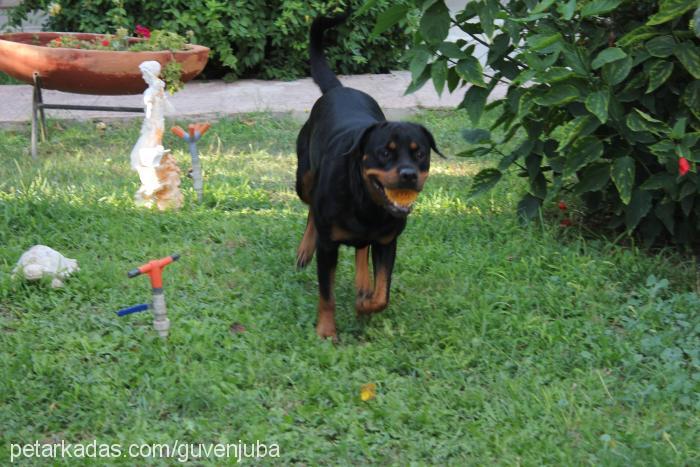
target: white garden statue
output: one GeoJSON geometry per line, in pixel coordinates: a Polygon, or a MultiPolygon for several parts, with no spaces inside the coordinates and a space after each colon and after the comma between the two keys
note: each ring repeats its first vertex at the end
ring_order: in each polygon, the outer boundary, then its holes
{"type": "Polygon", "coordinates": [[[47,277],[52,278],[51,285],[54,288],[63,287],[63,281],[72,273],[79,270],[77,260],[67,258],[55,250],[45,245],[35,245],[24,253],[21,256],[16,266],[13,271],[13,277],[22,274],[25,279],[32,281],[47,277]]]}
{"type": "Polygon", "coordinates": [[[181,207],[183,197],[179,190],[179,170],[163,145],[164,125],[164,115],[166,107],[170,104],[166,101],[165,84],[159,77],[161,66],[157,61],[146,61],[139,65],[143,78],[148,85],[143,97],[145,108],[145,117],[141,129],[141,134],[130,155],[131,167],[138,172],[141,181],[141,185],[135,196],[136,205],[150,207],[155,204],[162,210],[171,207],[177,208],[181,207]],[[160,167],[164,156],[168,162],[165,167],[160,167]],[[167,200],[160,200],[162,196],[167,196],[167,200]]]}

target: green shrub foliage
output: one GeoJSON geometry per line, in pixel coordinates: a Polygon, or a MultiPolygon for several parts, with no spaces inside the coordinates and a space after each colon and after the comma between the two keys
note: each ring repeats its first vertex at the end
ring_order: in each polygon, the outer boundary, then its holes
{"type": "MultiPolygon", "coordinates": [[[[308,28],[316,15],[341,11],[348,5],[357,9],[363,0],[336,1],[256,0],[194,0],[185,2],[177,0],[153,1],[113,0],[93,0],[88,2],[75,0],[26,0],[12,12],[12,19],[16,24],[32,10],[41,9],[52,12],[47,28],[54,31],[112,33],[119,27],[125,27],[132,31],[137,23],[152,29],[168,30],[185,36],[191,30],[191,42],[208,46],[213,50],[206,73],[211,76],[227,75],[232,78],[252,76],[267,79],[290,79],[308,75],[308,28]]],[[[368,37],[378,13],[399,2],[380,0],[360,17],[356,17],[329,35],[328,58],[334,69],[343,74],[385,72],[396,68],[410,38],[410,30],[405,24],[392,28],[380,36],[368,37]]]]}
{"type": "Polygon", "coordinates": [[[493,109],[498,116],[490,130],[474,128],[465,131],[465,138],[476,146],[461,155],[476,156],[499,151],[505,141],[525,136],[514,151],[504,154],[497,167],[485,169],[474,179],[473,193],[483,192],[496,184],[506,170],[515,166],[529,181],[529,190],[519,204],[519,213],[526,218],[536,217],[544,201],[557,199],[566,191],[582,198],[592,219],[604,226],[641,234],[648,243],[663,239],[696,246],[700,227],[700,181],[695,163],[700,162],[700,17],[698,0],[514,0],[473,0],[455,15],[449,12],[443,1],[415,0],[411,8],[405,7],[380,15],[376,26],[379,31],[413,8],[422,9],[419,30],[409,54],[414,90],[431,80],[438,91],[470,85],[461,104],[476,127],[485,109],[493,109]],[[508,85],[506,97],[487,104],[488,97],[499,81],[508,85]],[[473,54],[477,42],[488,45],[487,71],[473,54]],[[450,25],[460,27],[471,40],[446,40],[450,25]],[[495,129],[505,136],[494,138],[495,129]],[[691,169],[683,176],[683,165],[691,169]]]}

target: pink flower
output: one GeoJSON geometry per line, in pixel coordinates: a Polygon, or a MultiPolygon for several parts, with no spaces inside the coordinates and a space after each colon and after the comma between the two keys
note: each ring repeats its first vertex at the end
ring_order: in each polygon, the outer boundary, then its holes
{"type": "Polygon", "coordinates": [[[102,45],[106,47],[108,47],[110,45],[110,41],[105,39],[105,40],[102,41],[102,45]]]}
{"type": "Polygon", "coordinates": [[[139,24],[137,24],[135,28],[135,33],[138,35],[143,37],[147,39],[151,37],[151,31],[147,28],[139,24]]]}
{"type": "Polygon", "coordinates": [[[560,220],[560,226],[563,227],[571,227],[573,224],[571,220],[572,219],[567,218],[560,220]]]}
{"type": "Polygon", "coordinates": [[[679,172],[680,176],[683,176],[689,172],[690,168],[690,164],[688,160],[684,157],[680,157],[678,163],[679,172]]]}
{"type": "Polygon", "coordinates": [[[559,201],[558,206],[558,208],[562,211],[566,211],[568,208],[567,204],[563,201],[559,201]]]}

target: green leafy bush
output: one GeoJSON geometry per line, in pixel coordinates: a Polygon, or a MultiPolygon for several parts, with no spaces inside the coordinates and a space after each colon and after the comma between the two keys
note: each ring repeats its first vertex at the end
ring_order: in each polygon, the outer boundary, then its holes
{"type": "MultiPolygon", "coordinates": [[[[463,85],[470,85],[460,106],[465,108],[475,127],[485,109],[492,109],[498,116],[491,130],[499,129],[504,136],[496,140],[488,130],[471,128],[464,135],[475,147],[461,155],[478,156],[499,151],[504,141],[521,137],[522,143],[513,151],[503,155],[497,167],[484,170],[475,177],[472,193],[482,192],[496,184],[506,170],[514,166],[529,180],[529,191],[519,204],[519,213],[526,218],[536,217],[544,201],[558,199],[565,191],[583,198],[590,218],[605,227],[640,233],[649,244],[662,239],[696,247],[700,231],[700,180],[693,163],[700,162],[700,34],[698,0],[513,0],[473,0],[453,18],[442,0],[415,0],[413,7],[422,9],[420,26],[409,54],[413,81],[410,89],[417,89],[430,79],[440,93],[445,86],[452,91],[463,85]],[[488,46],[487,72],[473,54],[478,41],[488,46]],[[499,81],[507,85],[507,96],[487,105],[487,99],[499,81]],[[471,40],[445,41],[450,26],[460,27],[471,40]]],[[[402,5],[379,17],[376,30],[382,30],[412,9],[402,5]]]]}
{"type": "MultiPolygon", "coordinates": [[[[50,11],[48,29],[58,31],[107,33],[123,26],[132,31],[137,23],[152,29],[168,30],[183,35],[192,34],[191,42],[211,47],[212,54],[205,74],[210,77],[219,77],[226,74],[231,78],[252,76],[268,79],[290,79],[308,75],[308,28],[316,15],[344,10],[347,4],[357,9],[363,0],[336,1],[256,0],[195,0],[184,2],[178,0],[152,1],[118,0],[95,0],[88,2],[73,0],[27,0],[12,11],[11,18],[15,24],[36,8],[50,11]]],[[[369,38],[369,33],[377,15],[395,2],[380,0],[361,17],[352,20],[333,34],[337,37],[329,41],[328,58],[334,69],[343,74],[383,72],[396,69],[410,39],[410,28],[395,27],[381,36],[369,38]]]]}

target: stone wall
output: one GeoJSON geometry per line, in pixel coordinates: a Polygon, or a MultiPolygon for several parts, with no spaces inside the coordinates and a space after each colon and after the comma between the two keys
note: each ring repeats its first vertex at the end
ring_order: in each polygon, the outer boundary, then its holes
{"type": "MultiPolygon", "coordinates": [[[[13,30],[20,30],[30,32],[40,31],[47,15],[44,12],[38,11],[29,16],[29,20],[24,22],[20,28],[13,28],[13,30]]],[[[10,29],[7,25],[7,10],[12,7],[17,6],[22,0],[0,0],[0,32],[10,31],[10,29]]]]}

